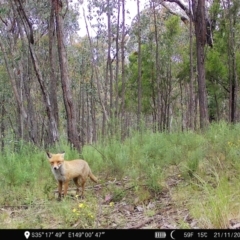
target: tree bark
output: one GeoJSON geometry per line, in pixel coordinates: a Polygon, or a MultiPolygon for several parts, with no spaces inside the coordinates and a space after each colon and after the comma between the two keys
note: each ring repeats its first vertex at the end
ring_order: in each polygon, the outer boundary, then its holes
{"type": "Polygon", "coordinates": [[[125,111],[125,100],[126,82],[126,78],[125,59],[125,37],[126,33],[125,20],[125,0],[122,0],[122,13],[121,11],[122,17],[122,27],[121,46],[121,79],[122,83],[121,94],[121,104],[119,112],[121,115],[121,138],[123,141],[126,136],[127,119],[125,111]]]}
{"type": "Polygon", "coordinates": [[[157,129],[158,131],[162,130],[162,122],[161,105],[161,95],[160,84],[161,80],[160,75],[161,69],[160,65],[159,46],[159,39],[157,23],[156,8],[156,4],[157,3],[153,2],[153,6],[154,22],[154,34],[156,49],[155,57],[156,67],[156,91],[156,104],[155,108],[157,125],[157,129]]]}
{"type": "MultiPolygon", "coordinates": [[[[114,112],[115,118],[117,118],[119,113],[119,96],[118,92],[119,82],[119,42],[120,38],[119,40],[120,33],[119,35],[120,27],[120,16],[121,4],[121,0],[118,0],[117,15],[117,25],[116,38],[115,42],[116,46],[116,60],[115,77],[115,90],[116,94],[115,103],[115,107],[114,105],[115,110],[114,112]]],[[[119,122],[118,123],[119,125],[119,122]]]]}
{"type": "Polygon", "coordinates": [[[192,6],[194,18],[195,29],[197,57],[198,82],[199,101],[200,119],[200,128],[202,129],[206,127],[208,125],[209,121],[208,117],[207,96],[206,86],[205,73],[205,58],[204,49],[206,42],[206,26],[205,5],[205,0],[200,0],[196,1],[192,1],[192,6]]]}
{"type": "Polygon", "coordinates": [[[107,12],[107,16],[108,34],[108,41],[107,39],[108,45],[107,63],[106,72],[106,87],[105,92],[106,90],[106,97],[108,94],[108,82],[109,84],[109,95],[110,99],[109,114],[110,118],[112,118],[113,114],[113,75],[112,65],[111,52],[112,43],[111,42],[112,34],[111,11],[112,13],[111,8],[110,0],[107,0],[107,8],[108,8],[107,12]]]}
{"type": "MultiPolygon", "coordinates": [[[[189,36],[190,38],[189,44],[190,46],[190,54],[189,58],[190,64],[190,72],[189,94],[189,117],[188,121],[189,121],[188,125],[191,130],[195,129],[194,128],[194,102],[193,85],[193,39],[192,22],[192,18],[190,18],[189,36]]],[[[190,8],[190,0],[189,1],[189,10],[190,8]]]]}
{"type": "Polygon", "coordinates": [[[66,112],[67,122],[67,129],[68,141],[79,151],[81,150],[80,141],[77,130],[76,113],[76,112],[72,97],[71,84],[68,74],[68,65],[66,51],[64,44],[63,23],[63,19],[61,11],[62,11],[62,1],[60,0],[52,0],[52,4],[54,8],[55,17],[56,23],[57,41],[58,45],[58,52],[60,68],[61,75],[61,79],[63,94],[65,108],[66,112]]]}
{"type": "Polygon", "coordinates": [[[4,93],[1,97],[1,128],[0,126],[1,132],[0,138],[1,140],[1,151],[3,152],[5,144],[4,140],[5,138],[5,120],[4,122],[6,112],[5,109],[4,105],[5,101],[5,98],[4,93]]]}
{"type": "Polygon", "coordinates": [[[54,50],[55,31],[54,10],[53,6],[52,4],[51,9],[49,21],[49,56],[50,76],[50,98],[52,105],[54,117],[56,121],[57,126],[59,129],[59,117],[58,112],[57,91],[58,88],[57,83],[58,79],[56,75],[56,65],[53,63],[55,62],[54,59],[56,59],[56,53],[54,50]]]}
{"type": "Polygon", "coordinates": [[[140,9],[139,7],[140,1],[141,0],[137,0],[137,8],[138,26],[138,100],[137,117],[137,127],[139,131],[140,129],[141,114],[142,108],[142,68],[141,51],[141,34],[140,9]]]}
{"type": "Polygon", "coordinates": [[[231,5],[229,0],[227,1],[229,16],[229,24],[228,45],[228,55],[229,75],[229,87],[230,91],[229,98],[229,118],[230,122],[235,123],[236,123],[238,119],[237,114],[237,109],[238,89],[238,78],[237,73],[236,58],[236,54],[235,31],[236,15],[235,17],[233,12],[232,14],[230,9],[235,7],[231,5]]]}

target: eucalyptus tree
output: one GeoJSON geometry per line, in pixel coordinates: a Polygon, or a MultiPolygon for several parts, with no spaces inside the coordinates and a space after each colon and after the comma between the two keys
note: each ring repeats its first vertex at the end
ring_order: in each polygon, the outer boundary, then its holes
{"type": "Polygon", "coordinates": [[[87,19],[85,16],[85,24],[88,32],[88,36],[91,48],[92,56],[92,63],[94,67],[95,71],[95,75],[97,86],[99,98],[102,109],[102,132],[103,137],[106,133],[106,124],[109,120],[109,106],[108,99],[112,98],[111,99],[111,103],[113,98],[109,96],[109,69],[110,71],[110,81],[112,81],[112,73],[111,50],[111,46],[112,42],[111,35],[111,9],[109,1],[88,1],[88,10],[87,19]],[[89,31],[87,20],[89,21],[91,26],[95,29],[96,33],[94,39],[90,36],[89,31]],[[93,23],[91,22],[94,18],[97,22],[93,23]]]}
{"type": "MultiPolygon", "coordinates": [[[[22,114],[18,118],[16,125],[20,124],[21,132],[20,138],[29,139],[38,145],[42,140],[42,133],[41,129],[45,129],[45,125],[44,118],[39,118],[41,115],[41,106],[34,101],[38,98],[38,95],[35,91],[37,89],[33,79],[32,69],[34,68],[35,73],[39,83],[42,85],[42,96],[46,101],[48,99],[48,95],[39,66],[40,61],[36,56],[36,49],[39,45],[38,43],[41,36],[41,30],[45,31],[46,24],[45,23],[46,18],[43,17],[43,14],[38,14],[42,11],[39,9],[44,9],[46,2],[40,4],[39,8],[35,8],[32,1],[25,3],[17,1],[7,1],[2,4],[3,9],[8,9],[6,13],[1,15],[1,21],[6,26],[1,29],[2,37],[4,34],[6,38],[1,42],[1,46],[5,55],[5,60],[6,69],[8,69],[10,81],[12,85],[13,91],[17,104],[20,108],[22,114]],[[37,63],[33,60],[37,58],[37,63]],[[26,121],[22,121],[22,119],[26,119],[26,121]],[[29,138],[25,137],[29,134],[29,138]],[[44,127],[38,127],[42,125],[44,127]],[[24,118],[21,117],[23,114],[24,118]]],[[[57,130],[55,126],[55,121],[49,121],[47,133],[46,143],[51,143],[57,140],[58,136],[57,130]]],[[[45,107],[48,112],[48,119],[51,119],[51,110],[45,100],[45,107]]]]}
{"type": "MultiPolygon", "coordinates": [[[[88,1],[88,9],[87,20],[96,33],[96,36],[89,36],[89,41],[91,41],[91,50],[93,53],[93,64],[95,67],[97,73],[95,75],[97,86],[99,92],[99,100],[102,110],[102,134],[105,135],[109,129],[111,133],[117,130],[117,126],[120,126],[120,121],[124,122],[126,118],[124,116],[124,104],[122,100],[124,97],[124,90],[118,95],[118,86],[121,81],[126,82],[125,63],[126,40],[128,28],[125,23],[126,13],[125,4],[126,0],[119,0],[111,1],[105,0],[107,1],[88,1]]],[[[122,124],[122,130],[125,131],[126,129],[122,124]]]]}
{"type": "Polygon", "coordinates": [[[9,76],[5,67],[5,65],[3,59],[3,52],[0,52],[0,76],[1,74],[0,84],[1,88],[0,89],[0,133],[1,149],[3,152],[6,143],[10,140],[12,140],[12,136],[8,137],[8,131],[9,129],[14,130],[14,124],[12,124],[12,116],[11,111],[12,107],[10,107],[11,103],[15,103],[12,100],[12,91],[11,87],[9,83],[9,76]]]}
{"type": "Polygon", "coordinates": [[[240,26],[237,20],[238,14],[239,16],[240,6],[239,1],[227,1],[216,2],[212,7],[210,14],[218,16],[215,23],[217,27],[214,36],[214,48],[207,52],[206,76],[207,80],[207,86],[209,94],[209,108],[211,120],[219,120],[223,119],[233,123],[236,123],[239,119],[238,110],[239,112],[238,101],[239,80],[240,68],[238,63],[240,58],[238,41],[240,33],[240,26]]]}
{"type": "MultiPolygon", "coordinates": [[[[96,11],[92,10],[92,6],[89,2],[88,9],[88,18],[87,18],[85,13],[85,9],[83,9],[83,15],[87,32],[87,34],[91,56],[91,66],[93,70],[92,73],[92,83],[95,83],[98,95],[98,101],[100,104],[102,111],[103,115],[102,120],[98,120],[102,122],[102,133],[104,136],[105,132],[105,121],[109,119],[108,114],[107,107],[104,100],[104,96],[106,96],[106,91],[103,90],[104,88],[103,74],[104,68],[101,63],[104,63],[104,61],[99,61],[100,59],[104,59],[104,49],[106,49],[106,47],[104,43],[104,41],[101,41],[102,37],[101,36],[101,30],[99,24],[97,25],[98,33],[97,37],[91,38],[87,19],[91,22],[93,13],[96,18],[95,12],[96,11]]],[[[102,22],[102,18],[98,18],[98,21],[102,22]]],[[[97,16],[101,13],[97,11],[97,16]]]]}
{"type": "MultiPolygon", "coordinates": [[[[9,73],[9,77],[20,114],[16,123],[20,125],[21,135],[25,136],[28,132],[30,140],[37,144],[43,143],[47,145],[56,142],[59,138],[59,132],[60,124],[65,125],[63,117],[59,122],[59,110],[63,113],[61,99],[65,99],[67,103],[71,105],[71,94],[72,88],[71,84],[67,82],[68,76],[66,52],[66,47],[62,43],[69,43],[69,37],[76,28],[76,15],[72,8],[67,4],[61,17],[65,19],[64,26],[67,30],[64,36],[58,33],[63,29],[63,22],[59,21],[62,27],[59,31],[59,22],[57,10],[53,2],[45,1],[38,2],[32,1],[25,2],[17,0],[1,1],[1,47],[5,56],[5,66],[9,73]],[[63,80],[62,83],[64,95],[58,91],[58,82],[59,71],[63,71],[61,75],[63,80]],[[69,16],[73,16],[71,21],[69,21],[69,16]],[[58,56],[60,61],[55,61],[58,56]],[[59,39],[59,45],[55,44],[59,39]],[[60,50],[56,50],[60,44],[60,50]],[[58,37],[55,36],[57,31],[58,37]],[[58,62],[61,61],[61,66],[58,62]]],[[[74,108],[66,108],[68,139],[73,146],[80,150],[79,136],[77,131],[72,125],[77,122],[74,118],[74,108]]],[[[55,3],[62,5],[60,0],[55,3]]]]}
{"type": "Polygon", "coordinates": [[[28,46],[33,66],[34,72],[35,70],[36,77],[39,83],[43,98],[44,103],[46,110],[49,122],[49,131],[50,143],[58,141],[59,135],[56,120],[54,116],[52,106],[50,100],[49,94],[43,77],[42,73],[34,46],[34,38],[33,23],[31,23],[31,18],[27,14],[26,8],[20,0],[15,0],[13,1],[12,2],[12,6],[13,10],[18,17],[19,19],[19,25],[22,26],[25,32],[28,43],[28,46]]]}
{"type": "MultiPolygon", "coordinates": [[[[30,131],[29,116],[23,103],[23,99],[24,95],[22,85],[24,84],[23,77],[21,69],[21,61],[22,54],[17,50],[22,47],[19,42],[19,37],[20,29],[18,25],[17,19],[14,12],[12,8],[12,2],[6,1],[1,1],[1,12],[0,25],[1,29],[0,36],[0,47],[2,55],[2,59],[4,59],[5,68],[8,75],[9,82],[11,83],[12,91],[16,104],[16,112],[17,114],[15,123],[12,118],[15,114],[12,112],[10,119],[11,126],[5,128],[11,129],[15,136],[17,140],[24,138],[24,129],[26,126],[28,132],[30,133],[32,137],[31,139],[35,142],[35,138],[30,131]],[[18,87],[21,86],[21,88],[18,87]]],[[[4,97],[2,112],[6,112],[7,107],[6,104],[8,103],[4,97]]],[[[7,85],[7,82],[4,83],[7,85]]],[[[10,108],[7,109],[10,110],[10,108]]]]}
{"type": "MultiPolygon", "coordinates": [[[[121,31],[121,47],[120,45],[121,53],[121,82],[122,86],[121,99],[121,103],[120,103],[119,103],[118,96],[118,87],[119,85],[117,79],[118,81],[118,73],[116,70],[116,91],[117,95],[116,102],[116,108],[118,112],[121,117],[121,138],[124,139],[126,135],[127,123],[127,119],[125,113],[125,105],[126,78],[126,69],[125,65],[126,59],[125,61],[126,50],[125,52],[127,36],[128,28],[129,28],[125,23],[126,14],[126,10],[125,6],[126,2],[125,0],[121,0],[122,6],[121,4],[122,9],[121,14],[122,19],[121,26],[122,26],[121,31]],[[119,104],[120,104],[120,106],[118,109],[119,104]]],[[[117,60],[117,68],[118,66],[118,58],[117,60]]]]}
{"type": "MultiPolygon", "coordinates": [[[[153,130],[156,131],[170,130],[173,116],[178,116],[173,111],[175,105],[174,102],[179,93],[176,87],[177,83],[176,72],[179,64],[178,62],[182,41],[179,41],[180,37],[180,23],[177,17],[173,17],[163,9],[157,11],[152,7],[142,12],[141,25],[142,38],[141,49],[141,67],[142,89],[142,107],[141,114],[148,120],[147,125],[151,126],[149,122],[152,122],[153,130]]],[[[135,25],[133,25],[130,45],[135,47],[136,50],[131,53],[129,57],[129,64],[127,70],[129,79],[126,85],[126,101],[125,105],[128,107],[128,111],[132,111],[138,115],[136,110],[138,105],[139,73],[138,28],[137,20],[135,25]]]]}
{"type": "Polygon", "coordinates": [[[68,140],[76,149],[80,150],[81,146],[80,145],[79,133],[78,135],[77,127],[76,110],[72,95],[71,82],[68,71],[68,62],[66,48],[65,44],[66,38],[64,35],[64,26],[63,17],[66,10],[63,5],[63,2],[59,0],[52,0],[52,6],[54,10],[55,21],[56,27],[57,42],[58,50],[59,62],[61,77],[61,83],[63,94],[64,103],[66,112],[67,122],[67,132],[68,140]]]}
{"type": "Polygon", "coordinates": [[[137,60],[138,64],[138,73],[137,77],[138,93],[137,97],[138,101],[137,110],[137,127],[139,131],[140,129],[140,125],[142,109],[142,58],[141,45],[142,41],[141,30],[142,26],[141,25],[141,17],[140,13],[139,0],[137,0],[137,26],[138,24],[137,30],[138,54],[137,60]]]}
{"type": "Polygon", "coordinates": [[[239,14],[240,10],[240,2],[235,0],[229,1],[231,0],[226,0],[228,1],[223,1],[223,5],[224,11],[223,9],[225,23],[228,28],[225,28],[226,35],[227,37],[228,57],[229,79],[229,121],[235,124],[238,120],[239,121],[237,105],[238,105],[239,78],[239,74],[237,70],[237,56],[239,59],[239,47],[238,40],[240,31],[240,27],[238,21],[239,14]]]}
{"type": "Polygon", "coordinates": [[[210,19],[208,15],[208,9],[206,6],[206,0],[192,0],[190,6],[184,4],[181,0],[165,0],[163,1],[159,1],[159,3],[166,7],[165,2],[169,2],[177,4],[184,12],[186,16],[180,16],[183,20],[192,18],[190,19],[194,24],[195,33],[196,41],[197,63],[198,78],[198,91],[199,101],[200,123],[200,128],[204,128],[208,125],[209,121],[208,117],[207,94],[206,88],[205,69],[205,48],[206,44],[212,47],[213,43],[212,33],[214,28],[214,19],[210,19]]]}
{"type": "Polygon", "coordinates": [[[81,136],[82,144],[96,142],[97,138],[97,129],[99,124],[96,120],[96,107],[98,100],[97,88],[94,79],[95,71],[94,67],[92,63],[92,55],[90,49],[91,49],[88,37],[84,36],[85,37],[75,37],[74,41],[68,49],[69,71],[70,78],[73,79],[72,84],[74,88],[74,98],[76,102],[76,106],[79,111],[77,111],[77,117],[80,123],[78,131],[80,132],[81,136]]]}
{"type": "Polygon", "coordinates": [[[160,28],[159,23],[161,23],[161,21],[159,21],[160,16],[159,16],[156,2],[154,1],[150,1],[150,8],[152,9],[153,15],[154,36],[154,38],[156,49],[155,53],[156,71],[156,94],[153,88],[153,100],[154,110],[153,114],[154,130],[160,130],[162,129],[161,124],[162,126],[161,116],[162,118],[161,109],[161,93],[160,88],[161,76],[160,71],[161,67],[160,60],[160,53],[159,48],[160,43],[159,38],[160,40],[159,26],[160,28]]]}
{"type": "Polygon", "coordinates": [[[197,58],[198,80],[198,86],[199,100],[200,122],[200,128],[205,128],[208,124],[208,116],[207,95],[206,89],[205,70],[205,54],[204,49],[207,42],[207,35],[206,10],[205,1],[203,0],[199,0],[197,1],[192,1],[192,9],[194,21],[196,40],[197,54],[197,58]]]}

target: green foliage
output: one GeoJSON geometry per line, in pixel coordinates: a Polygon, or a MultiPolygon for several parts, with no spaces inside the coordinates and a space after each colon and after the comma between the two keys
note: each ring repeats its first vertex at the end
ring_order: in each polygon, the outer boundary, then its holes
{"type": "Polygon", "coordinates": [[[1,158],[0,172],[5,176],[3,180],[7,185],[14,186],[21,186],[22,184],[26,184],[31,187],[32,187],[33,182],[32,181],[35,177],[39,175],[39,171],[42,167],[43,166],[43,162],[41,161],[42,157],[42,154],[40,154],[36,147],[33,146],[29,144],[24,145],[23,143],[19,143],[19,148],[17,152],[12,152],[6,149],[1,158]]]}
{"type": "MultiPolygon", "coordinates": [[[[238,38],[240,31],[240,25],[236,21],[236,14],[239,10],[239,1],[232,1],[232,3],[227,10],[227,12],[221,8],[219,1],[216,1],[211,7],[210,11],[210,15],[216,19],[216,28],[214,34],[214,48],[207,50],[206,61],[206,72],[207,88],[209,96],[208,98],[209,114],[212,119],[217,120],[226,118],[223,113],[226,110],[225,103],[229,97],[229,84],[233,79],[233,61],[237,62],[236,59],[238,59],[238,46],[231,46],[238,38]],[[234,57],[232,51],[233,47],[236,54],[234,57]],[[230,29],[231,23],[234,29],[230,29]],[[219,16],[227,16],[223,18],[219,16]],[[235,32],[233,37],[232,32],[235,32]]],[[[239,66],[237,63],[236,67],[236,71],[239,72],[239,66]]]]}
{"type": "Polygon", "coordinates": [[[183,177],[187,178],[189,177],[193,177],[195,172],[198,170],[199,164],[199,163],[204,156],[203,155],[203,151],[201,149],[197,149],[199,150],[193,151],[188,152],[188,160],[186,161],[186,165],[184,165],[184,167],[181,172],[183,177]]]}
{"type": "MultiPolygon", "coordinates": [[[[153,52],[155,47],[145,44],[141,46],[142,62],[142,94],[143,96],[142,101],[143,113],[149,113],[152,111],[151,106],[151,100],[153,96],[153,92],[156,87],[156,71],[154,67],[155,63],[154,62],[154,57],[153,52]]],[[[139,53],[135,52],[129,56],[129,70],[128,68],[129,79],[127,83],[126,89],[126,101],[125,105],[129,108],[135,111],[136,111],[137,102],[138,76],[138,54],[139,53]]]]}
{"type": "Polygon", "coordinates": [[[228,87],[228,74],[227,61],[226,63],[227,58],[226,53],[222,52],[221,53],[217,47],[208,52],[206,62],[206,78],[208,79],[207,84],[208,93],[209,95],[208,99],[209,115],[214,119],[218,121],[220,117],[219,114],[223,110],[218,108],[223,106],[221,104],[227,96],[227,92],[223,90],[222,86],[228,87]]]}
{"type": "Polygon", "coordinates": [[[168,41],[173,41],[175,36],[176,37],[179,34],[181,30],[180,25],[180,20],[178,16],[172,15],[174,16],[169,17],[165,22],[165,25],[167,29],[166,35],[166,39],[170,40],[168,41]]]}
{"type": "MultiPolygon", "coordinates": [[[[93,146],[85,146],[81,156],[88,161],[93,172],[99,179],[102,190],[97,195],[91,187],[87,189],[86,200],[80,202],[77,198],[69,196],[58,204],[53,192],[56,188],[57,184],[52,174],[44,151],[36,148],[29,144],[19,143],[18,151],[13,152],[10,147],[1,155],[0,176],[1,185],[0,194],[0,206],[25,206],[24,215],[24,220],[14,217],[11,223],[11,227],[22,228],[48,228],[51,223],[51,227],[86,228],[93,228],[96,224],[96,219],[98,215],[98,200],[107,196],[111,196],[110,201],[120,204],[125,201],[129,203],[134,202],[145,204],[149,201],[155,201],[153,197],[163,192],[168,191],[171,186],[171,202],[181,207],[188,208],[192,217],[199,219],[200,226],[218,228],[227,226],[229,217],[237,216],[236,208],[238,200],[239,178],[240,165],[239,160],[239,152],[240,140],[239,136],[240,124],[232,125],[223,122],[211,124],[205,132],[199,133],[189,131],[176,133],[154,133],[146,131],[141,133],[132,131],[132,135],[123,142],[114,138],[108,142],[97,143],[93,146]],[[123,185],[113,183],[121,180],[123,185]],[[129,179],[124,186],[123,179],[129,179]],[[168,186],[171,182],[176,184],[168,186]],[[30,219],[34,214],[34,220],[30,219]],[[107,184],[110,180],[112,184],[107,184]]],[[[67,159],[79,158],[78,154],[63,141],[50,149],[53,153],[65,150],[67,159]]],[[[114,204],[107,202],[104,212],[104,217],[110,215],[114,204]]],[[[7,227],[9,218],[7,214],[1,214],[0,219],[3,227],[7,227]]],[[[154,210],[150,210],[145,214],[154,214],[154,210]]],[[[180,225],[185,227],[187,223],[182,221],[180,225]]]]}
{"type": "Polygon", "coordinates": [[[226,177],[222,177],[218,182],[218,186],[214,187],[210,185],[206,182],[201,191],[204,196],[201,201],[195,201],[197,196],[193,196],[193,200],[196,205],[191,211],[192,215],[200,221],[203,228],[227,228],[229,224],[228,221],[229,216],[231,216],[233,210],[233,206],[234,198],[233,194],[231,191],[232,187],[226,177]]]}
{"type": "MultiPolygon", "coordinates": [[[[143,41],[141,48],[141,66],[142,96],[141,103],[142,101],[142,114],[152,114],[154,111],[155,104],[157,96],[157,78],[160,78],[161,91],[169,91],[168,87],[169,81],[167,74],[171,65],[172,72],[178,64],[174,59],[178,56],[178,45],[179,41],[177,39],[181,31],[180,30],[179,18],[175,16],[168,16],[165,21],[161,23],[161,34],[159,34],[158,51],[159,56],[160,56],[158,60],[156,60],[156,55],[157,47],[155,41],[143,41]],[[157,67],[158,64],[161,67],[157,67]],[[159,61],[158,63],[155,61],[159,61]]],[[[127,109],[136,112],[138,101],[138,65],[139,57],[138,52],[134,51],[129,56],[129,63],[127,67],[128,80],[126,84],[126,94],[125,105],[127,109]]],[[[122,91],[122,86],[119,82],[118,92],[122,91]]],[[[148,38],[152,39],[152,32],[150,31],[148,34],[148,38]]],[[[144,25],[146,29],[147,26],[151,29],[152,23],[144,25]]]]}
{"type": "Polygon", "coordinates": [[[93,226],[96,216],[96,206],[92,204],[90,205],[86,203],[79,203],[77,207],[72,209],[73,215],[73,219],[75,223],[78,219],[80,220],[80,224],[79,224],[81,228],[89,228],[89,226],[93,226]]]}
{"type": "Polygon", "coordinates": [[[219,79],[224,80],[226,79],[228,72],[227,66],[225,61],[218,61],[221,59],[226,59],[224,55],[218,51],[214,50],[212,50],[208,52],[206,64],[206,71],[208,75],[208,79],[213,78],[217,80],[219,79]]]}
{"type": "Polygon", "coordinates": [[[126,195],[126,194],[123,190],[118,188],[114,188],[113,191],[112,195],[113,194],[111,201],[112,199],[112,202],[120,202],[126,195]]]}

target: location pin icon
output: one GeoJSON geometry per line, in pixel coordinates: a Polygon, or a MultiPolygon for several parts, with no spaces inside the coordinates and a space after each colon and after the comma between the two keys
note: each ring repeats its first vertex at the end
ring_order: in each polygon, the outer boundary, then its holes
{"type": "Polygon", "coordinates": [[[27,240],[29,238],[30,234],[30,232],[29,231],[25,231],[24,234],[27,240]]]}

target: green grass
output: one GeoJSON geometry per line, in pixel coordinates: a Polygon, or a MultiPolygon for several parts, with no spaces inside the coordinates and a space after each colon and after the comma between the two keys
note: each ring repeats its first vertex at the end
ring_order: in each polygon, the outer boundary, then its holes
{"type": "MultiPolygon", "coordinates": [[[[230,125],[223,122],[216,124],[212,124],[203,134],[189,131],[174,133],[154,133],[146,131],[142,133],[133,132],[131,137],[122,142],[115,138],[90,146],[85,146],[81,154],[71,148],[68,144],[61,142],[49,149],[53,153],[65,151],[65,159],[83,158],[88,162],[93,172],[99,179],[100,189],[94,188],[95,184],[88,181],[85,200],[75,199],[75,193],[71,189],[75,185],[70,185],[70,191],[67,198],[60,202],[56,201],[56,196],[53,191],[57,189],[57,184],[51,172],[45,151],[23,142],[19,143],[17,148],[8,147],[1,153],[0,178],[0,216],[1,228],[99,228],[115,226],[116,222],[111,222],[112,212],[116,205],[122,203],[133,206],[141,205],[146,211],[144,216],[152,216],[165,206],[160,205],[155,209],[146,209],[148,202],[161,201],[161,193],[168,192],[170,197],[169,202],[175,209],[187,209],[192,219],[196,219],[200,228],[228,228],[230,219],[240,219],[239,197],[240,193],[240,162],[239,158],[240,152],[240,124],[230,125]]],[[[175,224],[180,228],[192,228],[183,216],[175,224]]],[[[118,227],[126,226],[128,220],[121,214],[118,227]]]]}

